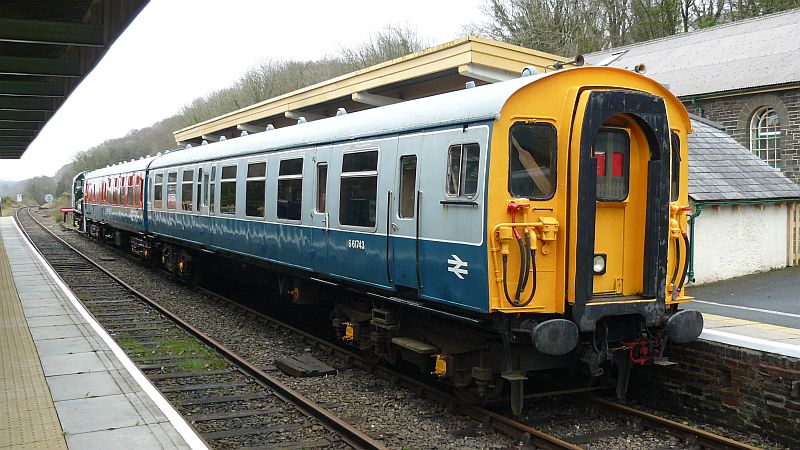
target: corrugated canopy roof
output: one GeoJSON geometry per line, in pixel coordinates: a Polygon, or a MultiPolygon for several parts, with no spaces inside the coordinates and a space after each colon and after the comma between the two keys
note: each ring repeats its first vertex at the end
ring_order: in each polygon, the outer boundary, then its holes
{"type": "Polygon", "coordinates": [[[640,63],[646,64],[647,75],[660,82],[669,85],[670,90],[679,97],[773,85],[800,82],[800,9],[788,11],[713,27],[696,31],[586,55],[586,63],[597,64],[617,52],[626,52],[610,66],[631,68],[640,63]]]}
{"type": "Polygon", "coordinates": [[[721,126],[707,120],[692,116],[693,133],[688,136],[689,164],[689,196],[695,201],[730,201],[749,200],[800,199],[800,186],[788,179],[784,174],[765,163],[756,155],[741,145],[723,130],[721,126]]]}
{"type": "Polygon", "coordinates": [[[0,159],[16,159],[20,157],[47,122],[84,77],[95,65],[117,37],[150,0],[3,0],[0,4],[0,159]]]}

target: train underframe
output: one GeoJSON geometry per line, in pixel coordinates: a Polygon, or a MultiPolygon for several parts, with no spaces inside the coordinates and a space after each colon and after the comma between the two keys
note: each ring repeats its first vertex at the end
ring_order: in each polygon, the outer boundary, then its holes
{"type": "MultiPolygon", "coordinates": [[[[559,315],[509,314],[498,313],[465,315],[461,312],[434,309],[415,299],[412,291],[401,297],[364,292],[356,288],[330,283],[329,287],[308,278],[308,274],[285,272],[236,255],[223,255],[114,228],[106,224],[88,221],[86,233],[98,240],[127,250],[150,265],[161,267],[187,283],[198,283],[204,270],[213,266],[207,262],[220,257],[233,259],[237,264],[224,265],[228,275],[237,276],[248,282],[258,280],[269,285],[281,296],[298,304],[317,304],[331,308],[331,321],[337,337],[375,360],[416,365],[421,373],[430,374],[450,385],[463,397],[477,401],[494,401],[508,396],[513,411],[518,414],[523,408],[525,383],[532,373],[563,375],[564,371],[579,368],[579,378],[588,384],[593,380],[610,380],[615,374],[617,395],[625,397],[630,369],[634,365],[669,364],[664,355],[667,338],[667,321],[660,327],[648,327],[640,315],[620,315],[603,317],[591,333],[572,333],[573,323],[559,315]]],[[[669,312],[672,317],[678,315],[674,306],[669,312]]]]}

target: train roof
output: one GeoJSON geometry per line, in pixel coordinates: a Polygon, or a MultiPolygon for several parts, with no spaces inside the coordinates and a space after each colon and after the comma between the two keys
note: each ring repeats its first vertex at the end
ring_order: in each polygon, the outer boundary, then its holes
{"type": "Polygon", "coordinates": [[[456,124],[495,120],[506,102],[517,90],[541,78],[552,75],[552,73],[528,76],[488,85],[441,94],[333,117],[322,119],[192,148],[164,155],[152,163],[151,168],[159,168],[206,160],[213,160],[245,155],[256,152],[273,151],[285,148],[296,148],[331,142],[340,142],[375,136],[387,135],[456,124]]]}
{"type": "Polygon", "coordinates": [[[135,172],[138,171],[144,171],[150,163],[152,161],[158,158],[158,156],[150,156],[135,160],[119,163],[109,166],[91,171],[85,173],[87,179],[135,172]]]}

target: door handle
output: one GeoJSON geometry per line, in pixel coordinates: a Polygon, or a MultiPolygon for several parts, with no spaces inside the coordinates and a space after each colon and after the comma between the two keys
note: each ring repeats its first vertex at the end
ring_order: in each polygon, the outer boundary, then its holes
{"type": "Polygon", "coordinates": [[[398,229],[398,225],[395,223],[391,223],[391,227],[392,231],[396,231],[398,229]]]}

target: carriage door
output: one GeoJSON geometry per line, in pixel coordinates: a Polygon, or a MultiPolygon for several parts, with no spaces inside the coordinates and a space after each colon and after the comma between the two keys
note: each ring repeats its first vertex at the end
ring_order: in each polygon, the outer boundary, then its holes
{"type": "Polygon", "coordinates": [[[402,136],[399,141],[395,179],[390,200],[390,207],[391,211],[389,232],[391,237],[390,266],[387,270],[391,275],[391,280],[394,284],[415,289],[419,288],[418,272],[419,262],[418,221],[419,161],[418,154],[422,141],[422,135],[402,136]]]}
{"type": "Polygon", "coordinates": [[[331,146],[324,146],[315,148],[313,176],[313,205],[311,214],[313,247],[312,255],[313,259],[312,266],[316,272],[330,273],[328,258],[328,250],[330,235],[330,220],[329,183],[331,146]]]}

